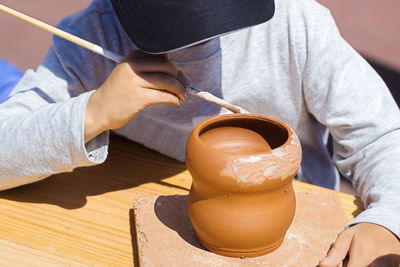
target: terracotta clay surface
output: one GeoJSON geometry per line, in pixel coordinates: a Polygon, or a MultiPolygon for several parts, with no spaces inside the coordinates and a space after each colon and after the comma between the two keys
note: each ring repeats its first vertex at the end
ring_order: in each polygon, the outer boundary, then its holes
{"type": "Polygon", "coordinates": [[[296,174],[301,161],[301,148],[298,138],[291,128],[283,122],[276,119],[254,114],[230,114],[211,117],[195,126],[188,139],[186,150],[186,165],[192,177],[192,184],[188,199],[188,212],[190,220],[196,232],[199,241],[204,247],[213,252],[224,256],[237,257],[254,257],[269,253],[280,246],[295,214],[295,197],[291,181],[296,174]]]}
{"type": "Polygon", "coordinates": [[[195,232],[191,225],[187,212],[187,196],[153,196],[135,200],[134,205],[136,233],[140,266],[144,267],[157,266],[178,266],[183,267],[208,266],[316,266],[319,260],[324,256],[330,245],[336,238],[337,234],[342,230],[346,222],[346,218],[338,198],[334,192],[306,191],[296,191],[297,207],[296,214],[281,246],[269,254],[253,258],[231,258],[218,255],[206,250],[198,243],[195,232]]]}
{"type": "Polygon", "coordinates": [[[210,130],[201,135],[201,140],[206,144],[215,149],[230,153],[249,154],[260,152],[266,152],[272,149],[264,138],[260,135],[255,132],[248,129],[236,127],[219,127],[210,130]]]}

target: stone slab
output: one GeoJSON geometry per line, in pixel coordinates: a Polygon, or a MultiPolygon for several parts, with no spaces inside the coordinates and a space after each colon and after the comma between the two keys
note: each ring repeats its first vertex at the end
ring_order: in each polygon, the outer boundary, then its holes
{"type": "Polygon", "coordinates": [[[296,191],[297,207],[296,214],[282,245],[272,253],[263,256],[252,258],[232,258],[218,255],[205,250],[198,242],[187,213],[187,196],[178,195],[172,196],[152,196],[135,200],[134,205],[136,235],[140,267],[163,266],[171,267],[176,266],[183,267],[208,266],[317,266],[320,259],[324,257],[330,245],[335,239],[346,223],[346,218],[337,195],[333,192],[311,191],[296,191]]]}

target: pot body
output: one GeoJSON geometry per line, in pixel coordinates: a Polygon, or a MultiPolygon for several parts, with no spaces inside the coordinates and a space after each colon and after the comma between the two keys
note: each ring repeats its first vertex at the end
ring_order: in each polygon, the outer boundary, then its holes
{"type": "Polygon", "coordinates": [[[271,118],[249,114],[235,114],[212,117],[196,126],[189,137],[186,152],[186,163],[193,180],[188,199],[188,213],[200,243],[209,250],[218,254],[233,257],[253,257],[268,253],[279,247],[294,217],[296,202],[292,184],[292,180],[297,172],[301,159],[301,146],[293,130],[282,122],[271,118]],[[257,132],[266,140],[272,148],[268,151],[249,154],[243,153],[228,153],[213,148],[203,141],[201,136],[212,129],[226,126],[244,128],[257,132]]]}

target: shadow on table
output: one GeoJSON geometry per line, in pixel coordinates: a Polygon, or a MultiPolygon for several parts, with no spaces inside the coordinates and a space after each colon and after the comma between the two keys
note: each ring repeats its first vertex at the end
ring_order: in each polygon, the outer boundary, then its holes
{"type": "Polygon", "coordinates": [[[365,208],[363,203],[361,199],[361,198],[358,197],[353,200],[353,204],[357,206],[357,209],[356,210],[352,212],[352,216],[355,217],[359,215],[365,208]]]}
{"type": "Polygon", "coordinates": [[[131,209],[129,211],[130,230],[131,240],[133,257],[133,261],[134,267],[140,267],[139,258],[138,246],[137,235],[135,220],[135,216],[134,211],[135,210],[131,209]]]}
{"type": "Polygon", "coordinates": [[[42,181],[1,192],[0,193],[0,198],[23,202],[53,204],[68,209],[74,209],[79,208],[85,205],[87,201],[87,197],[101,194],[135,187],[143,184],[152,182],[182,189],[188,190],[188,188],[172,185],[160,180],[174,175],[186,170],[185,164],[162,155],[143,146],[116,135],[112,135],[110,140],[109,155],[105,163],[91,167],[78,168],[73,172],[54,175],[42,181]]]}
{"type": "MultiPolygon", "coordinates": [[[[195,231],[190,221],[187,210],[187,195],[172,195],[170,196],[158,196],[154,204],[154,212],[158,220],[173,231],[174,231],[186,242],[190,245],[203,250],[207,250],[201,246],[197,239],[195,231]]],[[[139,245],[137,229],[135,214],[134,209],[131,209],[129,213],[130,221],[130,229],[132,248],[134,257],[134,261],[133,263],[135,267],[140,267],[139,258],[139,245]]],[[[152,234],[158,234],[157,232],[152,234]]],[[[168,238],[166,235],[164,238],[168,238]]]]}
{"type": "Polygon", "coordinates": [[[206,250],[199,242],[196,236],[195,231],[190,221],[187,208],[187,202],[188,196],[176,195],[174,196],[159,196],[156,201],[154,205],[154,211],[157,217],[163,224],[177,233],[184,240],[191,245],[202,250],[206,250]]]}

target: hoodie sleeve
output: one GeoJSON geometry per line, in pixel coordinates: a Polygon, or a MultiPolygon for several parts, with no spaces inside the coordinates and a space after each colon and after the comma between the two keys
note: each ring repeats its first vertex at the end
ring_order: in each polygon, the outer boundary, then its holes
{"type": "MultiPolygon", "coordinates": [[[[101,163],[107,158],[108,140],[108,132],[104,132],[86,144],[84,142],[84,121],[87,101],[90,95],[104,80],[115,65],[106,61],[101,57],[60,38],[54,36],[52,46],[41,64],[35,71],[28,70],[12,92],[10,97],[0,105],[0,191],[40,180],[52,174],[71,171],[76,167],[93,165],[101,163]]],[[[96,37],[101,34],[102,27],[93,25],[100,21],[96,11],[87,10],[62,21],[59,27],[79,36],[83,31],[91,34],[83,37],[102,45],[96,37]]]]}
{"type": "Polygon", "coordinates": [[[400,112],[386,85],[379,76],[372,68],[341,36],[329,11],[312,0],[304,2],[307,13],[304,17],[305,24],[306,48],[307,59],[303,70],[303,88],[306,104],[309,111],[320,123],[327,126],[334,138],[334,162],[342,174],[351,180],[354,187],[360,195],[364,203],[366,209],[347,225],[349,226],[361,222],[369,222],[381,225],[390,230],[400,238],[400,112]]]}

